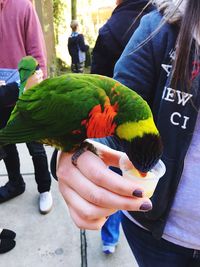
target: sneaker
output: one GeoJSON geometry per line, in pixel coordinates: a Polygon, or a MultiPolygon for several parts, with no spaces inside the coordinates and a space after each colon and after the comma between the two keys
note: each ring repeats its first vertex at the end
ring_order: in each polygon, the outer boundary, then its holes
{"type": "Polygon", "coordinates": [[[41,214],[46,214],[50,212],[52,208],[53,202],[52,196],[50,191],[48,191],[46,192],[40,193],[39,200],[39,209],[41,214]]]}
{"type": "Polygon", "coordinates": [[[117,246],[113,245],[103,245],[102,249],[103,253],[108,254],[113,254],[115,251],[115,247],[117,246]]]}
{"type": "Polygon", "coordinates": [[[0,229],[0,239],[14,239],[16,237],[16,233],[14,231],[7,229],[0,229]]]}
{"type": "Polygon", "coordinates": [[[8,181],[5,185],[0,187],[0,203],[6,202],[7,201],[23,193],[24,193],[25,189],[25,183],[23,182],[17,185],[13,184],[12,182],[8,181]]]}
{"type": "Polygon", "coordinates": [[[9,239],[0,239],[0,254],[5,253],[9,251],[14,248],[16,243],[15,240],[9,239]]]}

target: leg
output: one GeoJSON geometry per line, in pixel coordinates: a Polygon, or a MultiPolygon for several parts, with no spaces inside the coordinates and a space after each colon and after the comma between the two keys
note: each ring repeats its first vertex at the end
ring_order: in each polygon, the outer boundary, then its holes
{"type": "Polygon", "coordinates": [[[174,244],[163,239],[159,240],[154,239],[149,231],[143,229],[135,224],[122,214],[122,226],[128,242],[131,249],[138,263],[139,267],[180,267],[186,267],[190,266],[189,263],[193,253],[193,249],[188,249],[174,244]]]}
{"type": "Polygon", "coordinates": [[[20,171],[20,161],[19,156],[16,145],[15,144],[11,144],[4,147],[6,154],[7,155],[4,160],[8,174],[9,181],[15,184],[23,183],[23,179],[21,174],[20,171]]]}
{"type": "Polygon", "coordinates": [[[115,252],[115,248],[118,243],[120,231],[121,212],[119,211],[110,216],[104,225],[101,230],[101,237],[103,245],[103,252],[106,254],[110,254],[115,252]]]}
{"type": "Polygon", "coordinates": [[[71,71],[74,73],[78,73],[78,64],[77,63],[73,63],[71,66],[71,71]]]}
{"type": "Polygon", "coordinates": [[[77,72],[79,73],[83,73],[84,69],[84,64],[86,63],[82,62],[80,63],[78,63],[77,66],[77,72]]]}
{"type": "Polygon", "coordinates": [[[4,147],[5,152],[6,154],[6,158],[5,156],[4,161],[8,174],[9,181],[7,182],[5,186],[0,187],[0,203],[4,202],[17,196],[21,194],[25,191],[25,185],[24,181],[20,172],[20,164],[19,157],[16,145],[12,144],[13,145],[8,145],[4,147]]]}
{"type": "Polygon", "coordinates": [[[39,193],[42,193],[50,190],[51,182],[51,177],[48,168],[48,162],[46,153],[44,148],[42,144],[35,142],[30,142],[32,143],[27,143],[27,145],[29,152],[32,157],[35,173],[35,178],[38,188],[39,193]]]}
{"type": "Polygon", "coordinates": [[[29,152],[32,157],[34,167],[35,171],[35,178],[38,188],[39,194],[40,192],[39,203],[39,209],[42,214],[47,214],[51,210],[53,203],[52,196],[50,190],[51,182],[51,178],[50,173],[48,169],[48,162],[46,153],[44,148],[42,144],[35,142],[30,142],[32,143],[27,143],[27,145],[29,152]]]}
{"type": "Polygon", "coordinates": [[[4,150],[1,146],[0,148],[0,160],[4,159],[6,156],[6,155],[5,148],[4,150]]]}

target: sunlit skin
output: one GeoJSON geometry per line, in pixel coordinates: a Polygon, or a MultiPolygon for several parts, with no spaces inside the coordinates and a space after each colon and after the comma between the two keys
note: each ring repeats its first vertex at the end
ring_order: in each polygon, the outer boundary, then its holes
{"type": "Polygon", "coordinates": [[[133,196],[133,192],[136,190],[143,192],[142,188],[136,186],[134,182],[115,173],[108,168],[109,165],[119,167],[119,161],[123,153],[112,149],[106,146],[93,141],[89,140],[96,148],[100,157],[97,156],[88,150],[79,157],[77,163],[79,168],[72,166],[71,159],[72,154],[61,152],[57,159],[57,172],[59,187],[60,191],[68,206],[70,214],[73,220],[78,227],[84,229],[89,229],[93,230],[101,228],[107,219],[108,216],[120,209],[123,210],[131,210],[136,211],[140,210],[141,205],[144,203],[152,207],[151,201],[146,197],[137,197],[133,196]]]}
{"type": "Polygon", "coordinates": [[[43,73],[41,69],[40,69],[36,71],[35,71],[33,75],[28,78],[25,89],[23,90],[26,90],[39,83],[43,81],[43,73]]]}

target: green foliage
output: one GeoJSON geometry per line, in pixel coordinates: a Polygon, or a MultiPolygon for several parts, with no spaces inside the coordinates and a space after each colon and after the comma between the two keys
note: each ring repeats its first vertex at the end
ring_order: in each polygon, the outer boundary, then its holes
{"type": "Polygon", "coordinates": [[[55,36],[55,40],[56,44],[58,44],[59,28],[60,25],[65,25],[64,10],[65,10],[67,6],[66,1],[62,0],[53,0],[53,12],[54,22],[55,36]]]}
{"type": "Polygon", "coordinates": [[[71,8],[72,20],[78,19],[77,18],[77,0],[71,0],[71,8]]]}

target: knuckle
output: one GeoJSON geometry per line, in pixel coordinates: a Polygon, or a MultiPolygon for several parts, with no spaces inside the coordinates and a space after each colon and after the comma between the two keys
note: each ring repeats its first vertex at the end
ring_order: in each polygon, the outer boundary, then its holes
{"type": "Polygon", "coordinates": [[[93,175],[93,179],[94,179],[96,184],[101,185],[102,184],[104,179],[102,178],[104,177],[102,171],[103,170],[94,170],[93,175]]]}
{"type": "Polygon", "coordinates": [[[59,179],[63,179],[63,178],[65,175],[64,169],[60,167],[58,167],[58,169],[56,171],[56,175],[59,179]]]}
{"type": "Polygon", "coordinates": [[[66,170],[66,169],[62,167],[58,167],[56,171],[56,175],[59,181],[66,183],[68,179],[68,177],[72,176],[72,173],[69,169],[67,173],[66,170]]]}
{"type": "Polygon", "coordinates": [[[101,206],[103,202],[103,195],[98,191],[94,191],[90,193],[89,197],[89,201],[94,204],[98,206],[101,206]]]}
{"type": "Polygon", "coordinates": [[[123,206],[123,209],[126,210],[134,210],[132,209],[136,210],[138,208],[135,207],[135,203],[134,205],[131,203],[127,203],[125,202],[123,206]]]}
{"type": "Polygon", "coordinates": [[[80,212],[80,216],[84,221],[88,221],[93,219],[93,212],[89,207],[88,209],[83,212],[84,211],[80,212]]]}

